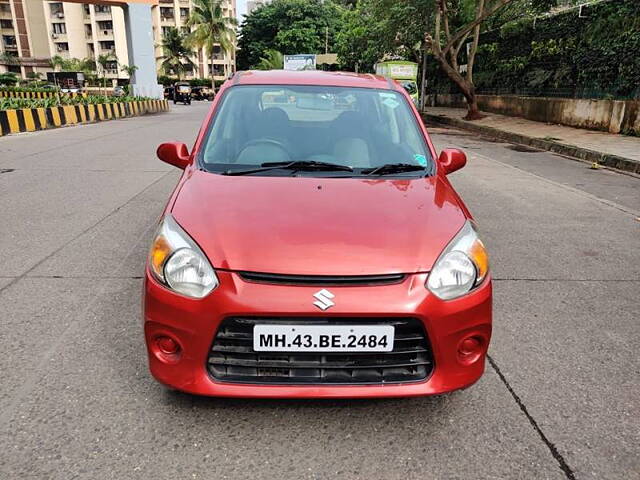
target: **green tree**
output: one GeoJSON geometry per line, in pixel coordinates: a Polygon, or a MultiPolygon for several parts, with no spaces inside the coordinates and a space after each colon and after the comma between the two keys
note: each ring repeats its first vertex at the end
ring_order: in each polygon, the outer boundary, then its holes
{"type": "Polygon", "coordinates": [[[345,26],[338,35],[336,51],[343,67],[353,70],[357,67],[359,71],[372,72],[374,63],[386,56],[399,57],[418,62],[422,60],[425,27],[433,20],[433,0],[407,0],[399,2],[392,0],[359,0],[355,9],[347,11],[344,17],[345,26]]]}
{"type": "Polygon", "coordinates": [[[275,50],[267,50],[264,57],[260,59],[260,61],[256,67],[257,69],[264,70],[283,69],[284,63],[284,57],[282,53],[275,50]]]}
{"type": "Polygon", "coordinates": [[[116,55],[112,53],[102,54],[97,57],[96,61],[99,66],[100,73],[102,77],[102,84],[104,93],[106,93],[106,78],[107,68],[111,62],[116,62],[117,65],[118,60],[116,55]]]}
{"type": "Polygon", "coordinates": [[[135,73],[135,72],[140,68],[135,65],[130,65],[132,66],[126,65],[122,65],[121,67],[121,71],[127,74],[127,76],[131,79],[135,73]]]}
{"type": "Polygon", "coordinates": [[[17,55],[11,54],[7,52],[3,52],[1,53],[0,54],[0,63],[7,65],[18,65],[22,64],[20,59],[17,55]]]}
{"type": "MultiPolygon", "coordinates": [[[[187,25],[192,28],[192,32],[187,36],[187,43],[197,48],[205,48],[208,56],[211,60],[212,68],[215,55],[215,48],[218,44],[220,49],[228,55],[233,51],[236,32],[237,20],[233,17],[225,16],[223,11],[222,0],[193,0],[193,7],[187,25]]],[[[211,81],[212,90],[215,92],[215,85],[214,76],[212,70],[211,81]]]]}
{"type": "Polygon", "coordinates": [[[276,0],[259,8],[244,18],[241,27],[241,33],[238,44],[239,48],[237,60],[239,69],[248,69],[257,66],[268,50],[276,50],[284,54],[314,54],[325,53],[325,49],[335,53],[336,37],[344,25],[345,7],[340,3],[329,0],[276,0]]]}
{"type": "Polygon", "coordinates": [[[81,72],[88,74],[96,71],[96,62],[90,58],[80,59],[75,58],[67,59],[57,55],[50,58],[50,64],[55,71],[76,72],[81,72]]]}
{"type": "Polygon", "coordinates": [[[15,85],[18,81],[18,77],[15,73],[11,72],[8,72],[4,73],[0,73],[0,85],[4,85],[11,86],[15,85]]]}
{"type": "Polygon", "coordinates": [[[163,56],[161,56],[161,70],[167,75],[175,74],[179,79],[189,70],[195,68],[195,64],[191,59],[195,53],[191,48],[187,46],[185,36],[176,27],[171,27],[163,37],[161,45],[163,52],[163,56]]]}

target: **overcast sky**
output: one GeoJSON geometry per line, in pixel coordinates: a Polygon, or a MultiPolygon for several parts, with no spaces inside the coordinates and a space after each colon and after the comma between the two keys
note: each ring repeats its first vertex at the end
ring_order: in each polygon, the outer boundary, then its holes
{"type": "Polygon", "coordinates": [[[241,24],[243,17],[243,16],[246,12],[246,6],[247,0],[236,0],[236,7],[238,20],[241,24]]]}

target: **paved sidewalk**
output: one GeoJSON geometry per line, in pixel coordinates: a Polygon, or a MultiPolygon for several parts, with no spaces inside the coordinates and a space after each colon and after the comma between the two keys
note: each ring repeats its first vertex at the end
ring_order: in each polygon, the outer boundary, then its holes
{"type": "Polygon", "coordinates": [[[520,118],[485,112],[486,118],[471,122],[462,119],[466,114],[466,109],[441,107],[427,107],[423,115],[427,121],[437,122],[468,129],[516,143],[523,143],[538,148],[555,152],[612,167],[640,174],[640,138],[597,131],[581,129],[560,125],[543,123],[520,118]]]}

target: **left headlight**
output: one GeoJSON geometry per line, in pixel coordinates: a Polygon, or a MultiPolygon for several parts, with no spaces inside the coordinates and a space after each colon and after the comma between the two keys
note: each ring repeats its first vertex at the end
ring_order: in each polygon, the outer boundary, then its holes
{"type": "Polygon", "coordinates": [[[167,214],[160,223],[152,244],[149,256],[149,267],[155,278],[173,291],[192,298],[203,298],[218,286],[219,282],[211,265],[200,249],[184,230],[176,222],[171,215],[167,214]]]}
{"type": "Polygon", "coordinates": [[[455,299],[469,292],[483,281],[489,270],[488,256],[485,248],[478,236],[472,221],[467,221],[463,227],[449,244],[440,256],[429,274],[426,284],[427,288],[439,298],[445,300],[455,299]]]}

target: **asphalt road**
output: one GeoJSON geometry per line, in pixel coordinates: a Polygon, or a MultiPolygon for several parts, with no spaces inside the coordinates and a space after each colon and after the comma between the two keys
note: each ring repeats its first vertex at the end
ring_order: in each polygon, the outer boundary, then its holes
{"type": "Polygon", "coordinates": [[[470,157],[468,167],[450,177],[479,223],[491,254],[495,281],[495,312],[491,362],[480,382],[468,390],[433,398],[353,401],[277,401],[198,398],[165,390],[148,375],[140,319],[141,272],[155,221],[178,178],[177,171],[155,159],[154,150],[161,141],[178,140],[191,144],[209,104],[196,103],[190,107],[175,106],[170,113],[0,138],[0,403],[0,478],[87,479],[461,479],[495,478],[524,479],[640,479],[640,179],[603,170],[589,170],[586,165],[545,152],[517,151],[510,146],[452,130],[433,129],[436,146],[464,147],[470,157]]]}

